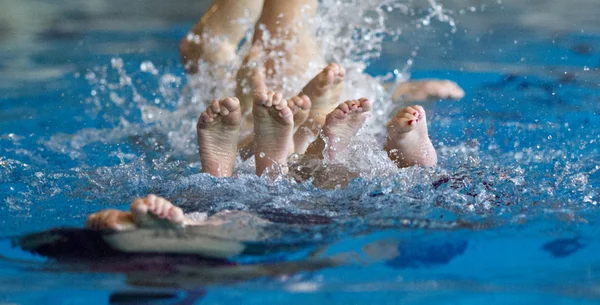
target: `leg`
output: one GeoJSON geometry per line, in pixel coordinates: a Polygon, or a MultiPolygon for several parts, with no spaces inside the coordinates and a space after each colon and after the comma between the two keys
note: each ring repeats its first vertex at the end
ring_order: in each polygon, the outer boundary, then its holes
{"type": "Polygon", "coordinates": [[[308,156],[323,159],[325,156],[330,159],[335,159],[336,155],[341,153],[347,149],[352,138],[360,129],[365,121],[372,106],[370,101],[365,98],[358,100],[351,100],[340,104],[337,108],[327,115],[322,132],[322,137],[318,137],[308,148],[306,154],[308,156]]]}
{"type": "Polygon", "coordinates": [[[407,103],[418,101],[445,99],[454,99],[458,100],[464,97],[464,91],[454,82],[447,80],[443,80],[431,79],[433,80],[411,81],[401,83],[395,87],[392,97],[394,101],[401,100],[407,103]]]}
{"type": "Polygon", "coordinates": [[[407,167],[416,165],[429,166],[435,166],[437,162],[437,155],[428,135],[426,116],[424,109],[420,106],[413,106],[401,109],[389,123],[387,129],[387,135],[384,148],[388,153],[389,157],[393,161],[400,167],[407,167]]]}
{"type": "Polygon", "coordinates": [[[270,87],[282,90],[287,96],[293,92],[286,92],[286,87],[293,84],[282,84],[283,76],[290,82],[301,80],[300,84],[304,83],[309,79],[304,79],[303,75],[310,70],[311,64],[322,66],[324,62],[320,50],[316,44],[315,34],[312,29],[309,20],[315,16],[318,4],[318,0],[265,0],[263,9],[254,32],[253,44],[261,47],[263,51],[263,59],[267,68],[267,82],[270,87]]]}
{"type": "Polygon", "coordinates": [[[219,101],[215,100],[200,116],[198,121],[197,128],[199,151],[202,167],[202,172],[210,174],[217,177],[228,177],[232,175],[235,163],[237,151],[237,145],[240,131],[241,115],[239,100],[234,97],[230,97],[219,101]]]}
{"type": "Polygon", "coordinates": [[[201,59],[211,63],[226,64],[231,63],[235,58],[235,52],[238,44],[244,35],[250,24],[254,24],[258,18],[263,5],[263,0],[215,0],[204,15],[192,29],[188,35],[182,41],[180,47],[180,53],[182,61],[189,73],[196,73],[198,68],[198,60],[201,59]],[[247,23],[241,19],[248,19],[247,23]]]}
{"type": "MultiPolygon", "coordinates": [[[[255,27],[253,46],[250,50],[237,74],[237,83],[236,96],[240,99],[244,115],[250,113],[255,93],[261,91],[256,88],[255,73],[263,73],[265,86],[273,90],[284,93],[284,96],[290,96],[296,92],[289,92],[295,87],[296,83],[301,84],[306,82],[306,75],[310,75],[311,67],[324,67],[324,61],[314,38],[315,35],[305,19],[315,16],[318,0],[265,0],[261,16],[255,27]]],[[[253,121],[249,120],[243,130],[251,130],[253,121]]]]}
{"type": "Polygon", "coordinates": [[[266,169],[273,169],[280,165],[282,173],[287,173],[287,158],[293,146],[293,115],[287,101],[283,99],[281,94],[270,91],[267,93],[257,93],[255,98],[253,110],[255,138],[254,146],[256,169],[256,174],[261,176],[266,169]]]}

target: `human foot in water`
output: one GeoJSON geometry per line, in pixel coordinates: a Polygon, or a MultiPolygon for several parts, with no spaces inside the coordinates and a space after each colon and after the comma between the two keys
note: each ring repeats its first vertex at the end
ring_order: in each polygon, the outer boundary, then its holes
{"type": "Polygon", "coordinates": [[[241,121],[242,117],[239,100],[234,97],[230,97],[220,100],[214,100],[200,116],[198,120],[197,129],[199,150],[202,166],[202,172],[208,173],[216,177],[228,177],[232,175],[235,163],[241,121]]]}
{"type": "Polygon", "coordinates": [[[326,115],[333,111],[338,105],[346,73],[344,67],[334,63],[329,65],[309,82],[302,90],[301,94],[305,95],[310,99],[312,103],[308,118],[304,124],[298,128],[298,130],[294,135],[295,152],[301,154],[305,152],[309,144],[314,140],[320,129],[325,123],[326,115]]]}
{"type": "Polygon", "coordinates": [[[260,176],[267,169],[273,169],[280,166],[282,173],[287,173],[287,158],[293,147],[293,133],[294,123],[292,110],[288,107],[288,102],[284,99],[280,93],[276,93],[270,91],[266,93],[257,93],[255,97],[253,108],[254,128],[255,137],[254,140],[254,148],[256,167],[256,174],[260,176]]]}
{"type": "Polygon", "coordinates": [[[387,135],[384,149],[388,152],[388,156],[400,167],[407,167],[416,165],[427,166],[435,166],[437,162],[437,155],[428,134],[425,110],[420,106],[414,106],[401,109],[389,123],[387,129],[387,135]]]}
{"type": "Polygon", "coordinates": [[[263,0],[215,0],[202,17],[182,40],[180,46],[180,53],[181,59],[188,73],[194,73],[198,72],[198,61],[201,59],[205,62],[222,66],[231,64],[236,58],[235,53],[239,42],[242,38],[249,27],[256,22],[262,9],[263,4],[263,0]]]}
{"type": "Polygon", "coordinates": [[[169,201],[161,197],[154,195],[149,195],[144,198],[137,198],[131,203],[130,210],[132,216],[137,226],[141,228],[167,227],[172,226],[195,225],[195,222],[185,217],[181,208],[175,206],[169,201]]]}
{"type": "Polygon", "coordinates": [[[140,228],[163,228],[187,226],[202,226],[206,225],[215,226],[220,226],[223,222],[223,212],[217,214],[213,217],[204,218],[203,220],[194,220],[184,215],[183,211],[164,198],[153,195],[149,195],[143,198],[136,198],[131,204],[129,212],[111,209],[101,211],[90,215],[86,222],[86,228],[97,230],[125,231],[140,228]]]}
{"type": "Polygon", "coordinates": [[[151,194],[144,198],[138,198],[133,201],[130,207],[130,212],[110,209],[89,215],[86,222],[86,228],[90,229],[101,230],[124,231],[144,227],[163,227],[167,225],[179,226],[185,224],[193,224],[193,221],[187,220],[184,215],[182,210],[163,198],[151,194]]]}
{"type": "MultiPolygon", "coordinates": [[[[294,132],[308,119],[311,106],[311,100],[305,95],[298,95],[287,100],[288,106],[292,112],[294,124],[294,132]]],[[[247,116],[242,124],[246,130],[241,135],[238,144],[240,155],[244,160],[250,157],[254,154],[254,131],[253,133],[254,120],[254,116],[247,116]],[[252,132],[248,132],[248,128],[252,127],[252,132]]],[[[258,72],[252,76],[253,87],[258,92],[267,92],[266,86],[263,73],[258,72]]],[[[294,153],[293,146],[291,148],[290,154],[294,153]]]]}
{"type": "Polygon", "coordinates": [[[463,90],[459,85],[454,82],[447,80],[429,79],[431,80],[411,81],[398,84],[395,88],[392,96],[393,100],[401,100],[406,103],[421,101],[445,99],[453,99],[458,100],[464,97],[465,92],[463,90]]]}
{"type": "Polygon", "coordinates": [[[85,227],[89,229],[97,230],[101,230],[122,231],[134,229],[137,227],[131,213],[112,209],[108,209],[89,215],[86,222],[85,227]]]}
{"type": "Polygon", "coordinates": [[[325,156],[331,159],[335,159],[336,155],[346,150],[352,138],[362,127],[372,108],[371,102],[365,98],[357,100],[350,100],[340,104],[331,112],[327,116],[322,131],[322,137],[320,137],[311,144],[307,150],[306,155],[313,156],[321,158],[325,156]]]}

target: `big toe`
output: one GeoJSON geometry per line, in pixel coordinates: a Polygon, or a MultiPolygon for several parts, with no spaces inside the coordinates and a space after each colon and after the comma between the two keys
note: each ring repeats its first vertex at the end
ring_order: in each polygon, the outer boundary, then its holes
{"type": "Polygon", "coordinates": [[[221,101],[222,110],[223,108],[228,112],[223,114],[226,115],[230,113],[238,111],[240,108],[240,104],[239,100],[235,97],[229,97],[221,101]]]}

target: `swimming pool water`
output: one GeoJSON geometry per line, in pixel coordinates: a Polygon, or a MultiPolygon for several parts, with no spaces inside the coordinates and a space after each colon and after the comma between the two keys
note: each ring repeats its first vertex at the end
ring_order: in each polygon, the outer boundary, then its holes
{"type": "Polygon", "coordinates": [[[407,2],[416,16],[389,14],[388,23],[405,22],[399,41],[386,41],[380,58],[368,60],[367,72],[376,77],[409,68],[413,78],[449,78],[460,84],[468,94],[462,101],[427,103],[430,133],[441,159],[438,169],[390,169],[381,153],[359,140],[354,149],[362,175],[345,190],[325,191],[283,180],[274,182],[250,175],[251,162],[238,165],[239,178],[215,179],[199,174],[193,123],[203,104],[186,98],[186,78],[178,63],[177,44],[196,17],[177,12],[165,17],[155,12],[162,6],[152,1],[136,23],[104,7],[71,9],[52,7],[50,16],[60,20],[26,42],[7,40],[13,47],[0,48],[0,233],[0,304],[34,304],[45,302],[60,304],[103,304],[125,298],[124,292],[132,292],[137,300],[145,296],[157,304],[193,303],[206,304],[309,302],[343,304],[375,303],[382,304],[596,304],[598,300],[598,203],[600,199],[600,92],[599,88],[600,30],[587,13],[599,7],[594,1],[577,1],[569,12],[556,1],[541,10],[536,2],[499,1],[482,6],[468,1],[443,2],[456,24],[455,28],[434,19],[429,26],[416,26],[428,12],[421,2],[407,2]],[[188,267],[172,276],[150,272],[112,272],[100,264],[57,264],[12,248],[9,237],[56,227],[81,226],[87,214],[108,207],[125,208],[132,197],[158,193],[191,210],[243,209],[266,216],[319,217],[328,221],[315,225],[282,225],[266,242],[291,242],[307,245],[298,251],[235,258],[237,265],[188,267]],[[120,19],[116,26],[109,26],[111,19],[120,19]]]}

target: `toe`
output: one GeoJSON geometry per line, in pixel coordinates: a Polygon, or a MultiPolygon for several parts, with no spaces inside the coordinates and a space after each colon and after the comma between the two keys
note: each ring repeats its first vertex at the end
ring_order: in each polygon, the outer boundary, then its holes
{"type": "Polygon", "coordinates": [[[148,207],[147,203],[146,205],[146,200],[141,198],[136,198],[132,203],[130,209],[133,213],[134,212],[142,214],[147,213],[148,207]]]}
{"type": "Polygon", "coordinates": [[[279,111],[279,116],[283,118],[285,118],[293,115],[292,111],[287,107],[285,107],[279,111]]]}
{"type": "Polygon", "coordinates": [[[403,113],[410,114],[414,116],[417,116],[418,114],[418,110],[414,108],[411,106],[407,107],[402,110],[403,113]]]}
{"type": "Polygon", "coordinates": [[[221,109],[225,108],[228,112],[233,112],[239,109],[240,108],[240,104],[239,100],[235,97],[229,97],[225,99],[224,99],[222,103],[221,104],[221,109]]]}
{"type": "Polygon", "coordinates": [[[333,82],[335,76],[335,72],[333,66],[328,66],[319,76],[319,80],[318,84],[319,88],[326,87],[333,82]]]}
{"type": "Polygon", "coordinates": [[[156,206],[154,210],[154,213],[161,218],[165,218],[167,215],[170,205],[164,198],[160,197],[159,197],[156,202],[156,206]]]}
{"type": "Polygon", "coordinates": [[[220,112],[220,105],[218,101],[216,100],[215,100],[211,103],[210,108],[214,114],[219,114],[220,112]]]}
{"type": "Polygon", "coordinates": [[[296,99],[294,98],[290,99],[289,99],[287,103],[288,103],[288,109],[289,107],[292,111],[292,112],[296,113],[299,109],[294,100],[296,99]]]}
{"type": "Polygon", "coordinates": [[[111,215],[114,214],[110,211],[105,211],[100,215],[97,223],[97,228],[100,229],[105,229],[109,227],[109,223],[111,218],[111,215]]]}
{"type": "Polygon", "coordinates": [[[149,194],[145,199],[145,204],[146,204],[148,209],[152,210],[155,208],[156,204],[157,201],[159,197],[153,194],[149,194]]]}
{"type": "Polygon", "coordinates": [[[223,116],[225,116],[229,115],[229,110],[227,108],[223,107],[219,108],[221,109],[220,114],[223,116]]]}
{"type": "Polygon", "coordinates": [[[365,98],[361,98],[359,101],[362,109],[363,109],[364,112],[369,111],[372,109],[372,105],[369,99],[365,98]]]}
{"type": "MultiPolygon", "coordinates": [[[[286,101],[282,99],[282,94],[278,92],[274,94],[272,100],[272,105],[274,106],[278,106],[283,104],[282,101],[286,101]]],[[[287,101],[286,102],[287,104],[287,101]]]]}
{"type": "Polygon", "coordinates": [[[301,98],[297,96],[294,96],[288,103],[288,105],[293,105],[295,107],[302,107],[304,103],[304,100],[301,98]]]}
{"type": "Polygon", "coordinates": [[[267,107],[271,107],[272,106],[273,98],[275,94],[273,91],[269,91],[267,94],[267,98],[264,100],[263,105],[263,106],[267,107]]]}
{"type": "Polygon", "coordinates": [[[106,218],[106,223],[105,224],[107,229],[118,230],[119,228],[119,223],[120,211],[115,211],[108,214],[106,218]]]}
{"type": "Polygon", "coordinates": [[[307,110],[311,108],[312,104],[311,106],[312,103],[310,99],[307,95],[303,95],[301,98],[302,102],[302,106],[301,106],[303,110],[307,110]]]}
{"type": "MultiPolygon", "coordinates": [[[[341,105],[336,109],[331,112],[331,113],[327,115],[327,117],[326,121],[330,121],[328,119],[334,118],[340,120],[345,118],[347,114],[347,111],[345,111],[342,109],[340,108],[342,107],[341,105]]],[[[346,104],[341,104],[344,105],[346,104]]]]}
{"type": "Polygon", "coordinates": [[[339,108],[342,112],[346,113],[350,111],[350,109],[349,102],[351,101],[347,101],[343,103],[342,103],[338,106],[338,110],[339,108]]]}
{"type": "Polygon", "coordinates": [[[263,106],[269,98],[269,93],[267,92],[256,92],[255,95],[254,101],[256,105],[263,106]]]}
{"type": "Polygon", "coordinates": [[[173,206],[172,206],[169,211],[169,219],[174,222],[179,223],[183,222],[185,218],[184,214],[181,208],[173,206]]]}
{"type": "Polygon", "coordinates": [[[96,224],[97,214],[95,213],[88,216],[86,222],[85,227],[90,229],[94,229],[96,228],[96,224]]]}
{"type": "Polygon", "coordinates": [[[423,107],[418,105],[414,105],[413,108],[414,109],[419,113],[417,115],[419,118],[424,117],[425,117],[425,111],[423,107]]]}
{"type": "Polygon", "coordinates": [[[202,125],[206,123],[209,123],[215,120],[208,114],[209,113],[203,112],[200,116],[198,121],[198,125],[202,125]]]}

